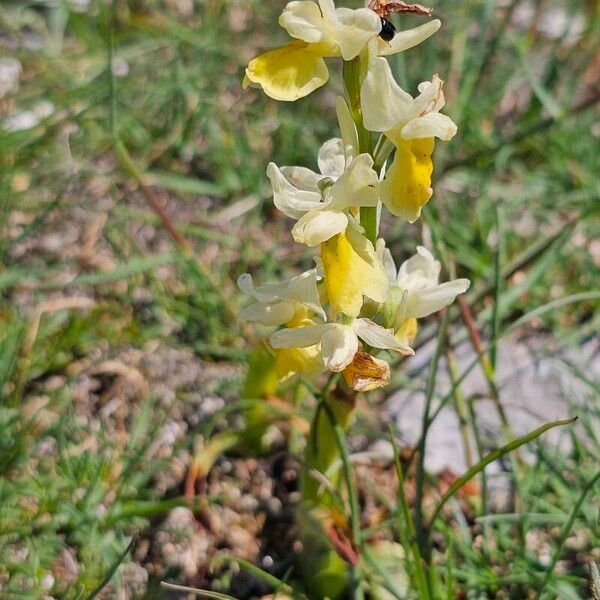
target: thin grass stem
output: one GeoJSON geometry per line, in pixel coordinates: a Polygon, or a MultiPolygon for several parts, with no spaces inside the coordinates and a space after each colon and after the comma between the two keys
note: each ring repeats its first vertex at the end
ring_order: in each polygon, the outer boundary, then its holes
{"type": "Polygon", "coordinates": [[[568,519],[564,526],[557,546],[540,585],[537,592],[536,600],[540,599],[545,589],[549,582],[564,547],[564,545],[576,519],[583,503],[588,494],[600,480],[600,470],[593,476],[584,487],[570,514],[568,519]]]}
{"type": "Polygon", "coordinates": [[[432,401],[435,390],[439,362],[444,350],[449,319],[448,312],[444,311],[441,321],[435,351],[431,363],[426,389],[426,394],[425,403],[422,420],[422,429],[418,447],[418,458],[416,476],[415,521],[417,543],[422,553],[425,549],[425,535],[423,519],[423,507],[425,476],[425,452],[427,435],[430,424],[430,413],[432,401]]]}
{"type": "Polygon", "coordinates": [[[443,495],[435,509],[430,520],[429,535],[431,535],[432,527],[435,521],[439,516],[447,501],[463,486],[478,473],[488,465],[501,457],[527,443],[531,442],[550,429],[561,426],[570,424],[576,421],[577,417],[548,423],[490,453],[481,461],[475,465],[453,483],[443,495]]]}
{"type": "Polygon", "coordinates": [[[416,539],[414,522],[413,522],[405,490],[405,482],[398,448],[393,431],[390,424],[389,429],[390,441],[392,445],[394,454],[394,463],[398,480],[398,494],[397,501],[400,507],[403,523],[398,518],[398,526],[400,538],[406,554],[407,571],[415,576],[416,586],[421,598],[426,600],[430,597],[426,574],[423,567],[421,554],[416,539]],[[411,553],[413,558],[410,558],[411,553]]]}

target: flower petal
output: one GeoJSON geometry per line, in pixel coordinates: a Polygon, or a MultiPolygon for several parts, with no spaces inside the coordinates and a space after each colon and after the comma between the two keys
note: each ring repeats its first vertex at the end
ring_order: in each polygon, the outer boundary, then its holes
{"type": "Polygon", "coordinates": [[[392,255],[389,249],[385,245],[385,239],[379,238],[376,244],[376,254],[378,259],[384,267],[390,283],[396,283],[397,273],[396,266],[392,255]]]}
{"type": "Polygon", "coordinates": [[[280,301],[273,303],[254,303],[239,311],[238,318],[252,322],[258,322],[266,326],[278,326],[291,320],[294,316],[295,308],[293,303],[288,301],[280,301]]]}
{"type": "Polygon", "coordinates": [[[256,288],[254,285],[252,275],[245,273],[238,277],[237,283],[238,287],[242,292],[260,302],[272,302],[281,298],[285,286],[278,284],[269,284],[256,288]]]}
{"type": "Polygon", "coordinates": [[[305,348],[319,343],[323,335],[335,325],[329,324],[319,324],[315,325],[282,329],[277,331],[270,336],[269,341],[270,345],[274,348],[305,348]]]}
{"type": "Polygon", "coordinates": [[[467,279],[457,279],[433,287],[415,291],[409,291],[406,303],[406,313],[407,317],[421,318],[429,315],[452,303],[457,295],[464,293],[470,287],[470,281],[467,279]]]}
{"type": "Polygon", "coordinates": [[[297,222],[292,229],[292,236],[297,243],[301,243],[311,247],[316,246],[325,242],[337,234],[345,230],[348,223],[348,218],[345,213],[339,211],[325,210],[313,210],[302,216],[297,222]]]}
{"type": "Polygon", "coordinates": [[[357,336],[374,348],[394,350],[406,355],[413,355],[414,351],[408,346],[395,337],[393,330],[386,329],[367,318],[362,318],[353,320],[352,327],[357,336]]]}
{"type": "Polygon", "coordinates": [[[317,273],[315,268],[293,278],[289,283],[284,293],[284,297],[289,300],[299,303],[309,308],[326,320],[326,315],[321,305],[317,284],[317,273]]]}
{"type": "Polygon", "coordinates": [[[333,37],[339,45],[342,56],[345,61],[351,60],[360,54],[370,40],[376,37],[381,32],[381,21],[378,15],[373,11],[367,8],[352,9],[344,7],[336,9],[337,22],[333,27],[333,37]]]}
{"type": "Polygon", "coordinates": [[[441,268],[441,264],[436,260],[429,250],[422,246],[417,246],[417,253],[407,260],[402,263],[398,272],[397,283],[400,287],[413,291],[417,289],[421,289],[437,285],[441,268]]]}
{"type": "Polygon", "coordinates": [[[373,160],[371,156],[367,154],[361,154],[352,161],[349,167],[337,181],[333,185],[331,189],[331,201],[330,208],[338,210],[345,210],[354,206],[363,207],[376,207],[379,199],[379,179],[377,174],[373,169],[373,160]]]}
{"type": "Polygon", "coordinates": [[[431,157],[434,147],[433,137],[413,140],[400,140],[398,144],[393,162],[387,172],[385,179],[380,185],[380,195],[383,202],[391,213],[413,223],[420,215],[422,208],[432,196],[431,177],[433,170],[433,163],[431,157]]]}
{"type": "Polygon", "coordinates": [[[333,0],[319,0],[319,7],[324,19],[330,26],[336,22],[337,18],[335,5],[333,0]]]}
{"type": "Polygon", "coordinates": [[[335,181],[344,173],[345,165],[345,158],[343,141],[339,138],[333,138],[324,143],[321,147],[318,154],[318,166],[323,176],[330,177],[335,181]]]}
{"type": "Polygon", "coordinates": [[[288,3],[279,18],[279,25],[285,29],[291,37],[312,43],[320,42],[323,38],[325,23],[320,8],[315,2],[304,1],[293,1],[288,3]]]}
{"type": "Polygon", "coordinates": [[[310,191],[320,195],[318,184],[322,177],[317,173],[308,168],[300,166],[282,166],[279,171],[290,184],[299,190],[304,191],[310,191]]]}
{"type": "Polygon", "coordinates": [[[370,131],[379,132],[386,132],[402,125],[410,118],[412,109],[413,100],[412,96],[403,90],[395,81],[388,61],[384,58],[375,58],[370,66],[361,88],[361,103],[365,127],[370,131]]]}
{"type": "Polygon", "coordinates": [[[445,99],[443,91],[443,82],[436,73],[434,74],[431,81],[423,81],[418,86],[419,94],[415,99],[415,117],[427,112],[439,111],[445,106],[445,99]]]}
{"type": "Polygon", "coordinates": [[[367,297],[378,303],[384,302],[389,286],[387,275],[385,268],[378,258],[372,243],[363,235],[360,228],[355,224],[351,223],[346,232],[347,238],[356,254],[369,266],[371,271],[369,280],[366,283],[367,289],[364,293],[367,297]]]}
{"type": "Polygon", "coordinates": [[[284,46],[265,53],[252,60],[246,70],[245,85],[254,84],[261,87],[267,95],[276,100],[285,101],[294,101],[309,94],[326,83],[329,77],[329,73],[322,56],[313,50],[310,45],[305,42],[297,40],[284,46]]]}
{"type": "Polygon", "coordinates": [[[405,318],[395,332],[395,336],[403,343],[409,346],[415,339],[417,334],[418,326],[416,318],[405,318]]]}
{"type": "MultiPolygon", "coordinates": [[[[419,84],[418,88],[420,93],[413,101],[407,113],[406,124],[413,120],[424,116],[430,113],[436,113],[444,107],[445,101],[443,90],[443,82],[435,73],[431,81],[425,81],[419,84]]],[[[403,137],[407,139],[412,136],[406,136],[402,134],[403,126],[396,128],[389,137],[395,142],[398,137],[403,137]]]]}
{"type": "Polygon", "coordinates": [[[321,351],[324,363],[327,368],[332,371],[337,372],[343,371],[352,361],[358,349],[358,340],[356,335],[350,326],[335,324],[324,334],[321,340],[321,351]]]}
{"type": "Polygon", "coordinates": [[[269,163],[267,170],[267,175],[271,182],[275,206],[283,213],[287,216],[298,220],[303,214],[317,207],[321,204],[321,193],[314,191],[309,191],[296,188],[284,175],[284,173],[273,163],[269,163]]]}
{"type": "Polygon", "coordinates": [[[424,24],[409,30],[397,32],[393,39],[388,43],[378,37],[378,54],[381,56],[386,56],[407,50],[419,44],[438,31],[442,23],[437,18],[424,24]]]}
{"type": "Polygon", "coordinates": [[[401,133],[402,137],[406,139],[427,138],[437,137],[442,140],[447,141],[451,139],[457,132],[457,127],[450,117],[436,112],[430,112],[421,117],[418,117],[410,121],[402,128],[401,133]]]}

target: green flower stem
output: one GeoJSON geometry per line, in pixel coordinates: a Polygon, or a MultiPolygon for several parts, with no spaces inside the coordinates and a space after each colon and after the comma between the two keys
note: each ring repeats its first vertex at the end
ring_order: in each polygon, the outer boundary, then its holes
{"type": "Polygon", "coordinates": [[[318,505],[331,506],[334,501],[329,491],[323,489],[321,494],[322,482],[310,473],[311,468],[323,474],[327,474],[330,483],[336,488],[339,483],[341,470],[331,473],[331,467],[341,459],[340,452],[335,433],[333,419],[345,432],[348,427],[354,414],[356,394],[349,390],[343,389],[340,381],[335,388],[324,396],[315,413],[307,441],[305,456],[306,468],[302,478],[301,491],[303,500],[318,505]]]}
{"type": "Polygon", "coordinates": [[[379,175],[387,160],[393,151],[395,147],[393,143],[383,134],[382,135],[375,148],[374,153],[374,164],[373,168],[379,175]]]}
{"type": "MultiPolygon", "coordinates": [[[[360,56],[354,59],[343,63],[343,76],[352,116],[357,130],[359,145],[359,152],[368,154],[373,156],[373,142],[371,134],[364,126],[360,97],[361,75],[361,67],[360,56]]],[[[366,237],[375,245],[377,237],[377,207],[361,207],[360,212],[360,222],[365,231],[366,237]]]]}
{"type": "MultiPolygon", "coordinates": [[[[340,438],[346,431],[354,415],[356,393],[348,389],[339,378],[332,390],[328,385],[319,397],[320,401],[315,412],[306,444],[304,465],[301,481],[301,496],[303,501],[298,510],[297,519],[303,550],[299,558],[300,571],[311,597],[337,600],[343,596],[351,583],[351,574],[347,564],[335,550],[329,537],[327,523],[331,509],[343,510],[339,492],[343,473],[348,480],[347,456],[343,456],[340,438]]],[[[358,527],[358,511],[353,502],[353,526],[358,527]]]]}

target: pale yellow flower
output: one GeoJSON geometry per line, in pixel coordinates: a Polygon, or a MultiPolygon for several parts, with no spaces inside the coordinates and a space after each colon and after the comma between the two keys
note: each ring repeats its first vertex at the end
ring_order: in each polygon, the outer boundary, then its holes
{"type": "Polygon", "coordinates": [[[378,37],[382,26],[380,17],[369,8],[350,9],[345,7],[336,8],[332,0],[319,0],[319,4],[306,0],[289,2],[280,17],[279,23],[294,40],[285,46],[269,51],[252,60],[246,69],[244,87],[251,85],[262,88],[267,95],[277,100],[294,101],[307,95],[327,82],[329,74],[324,58],[342,57],[347,62],[360,54],[372,40],[376,40],[377,53],[381,55],[389,55],[409,49],[429,37],[439,29],[440,21],[434,20],[413,29],[397,33],[389,43],[378,37]]]}
{"type": "Polygon", "coordinates": [[[323,363],[321,357],[320,349],[318,345],[314,345],[306,348],[284,348],[275,350],[275,358],[276,372],[280,382],[286,381],[295,375],[303,375],[308,376],[317,374],[323,370],[323,363]]]}
{"type": "Polygon", "coordinates": [[[358,207],[376,207],[379,199],[379,177],[373,169],[373,158],[367,154],[361,154],[346,163],[343,140],[335,138],[325,143],[319,153],[318,163],[321,173],[316,173],[305,167],[278,167],[273,162],[268,165],[267,174],[271,182],[275,206],[288,217],[298,219],[292,230],[294,241],[315,247],[348,228],[350,208],[358,207]]]}
{"type": "Polygon", "coordinates": [[[458,295],[466,292],[470,285],[470,280],[463,278],[439,283],[441,265],[426,248],[419,246],[416,254],[401,264],[397,274],[393,259],[388,249],[384,247],[383,240],[379,240],[377,250],[379,258],[384,264],[389,277],[390,285],[383,311],[385,324],[396,332],[396,337],[408,344],[416,336],[417,319],[425,317],[451,304],[458,295]]]}
{"type": "Polygon", "coordinates": [[[431,179],[433,168],[432,155],[434,148],[434,137],[449,141],[456,133],[457,127],[448,116],[440,114],[445,102],[442,89],[443,83],[436,74],[430,82],[424,82],[419,85],[419,96],[413,98],[396,83],[387,60],[374,57],[361,88],[361,102],[365,127],[371,131],[382,132],[396,145],[395,157],[380,187],[380,199],[392,213],[413,223],[420,215],[422,208],[432,196],[431,179]]]}

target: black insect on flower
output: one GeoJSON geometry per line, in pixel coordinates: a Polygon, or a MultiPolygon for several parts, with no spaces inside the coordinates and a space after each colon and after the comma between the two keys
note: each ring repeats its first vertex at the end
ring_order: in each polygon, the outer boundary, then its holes
{"type": "Polygon", "coordinates": [[[381,17],[382,29],[379,35],[384,41],[388,42],[392,40],[396,32],[396,29],[392,22],[388,21],[385,17],[381,17]]]}

